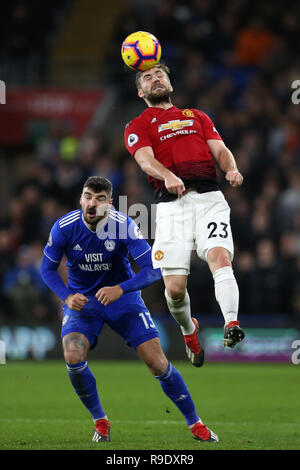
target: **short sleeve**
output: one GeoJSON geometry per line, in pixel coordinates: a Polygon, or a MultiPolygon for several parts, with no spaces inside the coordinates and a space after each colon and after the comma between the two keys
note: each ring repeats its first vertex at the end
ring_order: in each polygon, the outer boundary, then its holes
{"type": "Polygon", "coordinates": [[[49,238],[44,250],[44,255],[48,258],[53,262],[60,263],[60,262],[65,250],[65,240],[61,230],[57,221],[53,226],[49,235],[49,238]]]}
{"type": "Polygon", "coordinates": [[[127,149],[132,156],[134,156],[134,153],[139,149],[143,147],[152,146],[147,130],[146,126],[140,118],[136,120],[132,121],[126,125],[124,135],[124,142],[127,149]]]}
{"type": "Polygon", "coordinates": [[[201,111],[199,111],[199,115],[201,122],[205,139],[208,140],[213,139],[218,140],[222,140],[222,139],[215,126],[213,122],[209,117],[208,115],[201,111]]]}
{"type": "Polygon", "coordinates": [[[147,252],[151,250],[151,248],[147,241],[144,238],[139,227],[137,225],[130,217],[128,217],[127,236],[125,242],[128,251],[132,256],[134,260],[136,260],[147,252]]]}

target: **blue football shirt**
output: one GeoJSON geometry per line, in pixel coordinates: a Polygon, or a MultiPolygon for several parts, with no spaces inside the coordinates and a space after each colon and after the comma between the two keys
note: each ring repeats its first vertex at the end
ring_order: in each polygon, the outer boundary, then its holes
{"type": "Polygon", "coordinates": [[[45,256],[54,262],[59,264],[64,254],[67,258],[68,276],[68,288],[73,292],[78,292],[88,296],[93,296],[103,286],[113,286],[134,277],[129,258],[129,254],[136,260],[152,248],[142,236],[138,226],[130,217],[111,208],[107,218],[98,227],[96,232],[89,229],[83,221],[81,209],[70,212],[56,221],[51,230],[48,242],[44,251],[45,256]]]}

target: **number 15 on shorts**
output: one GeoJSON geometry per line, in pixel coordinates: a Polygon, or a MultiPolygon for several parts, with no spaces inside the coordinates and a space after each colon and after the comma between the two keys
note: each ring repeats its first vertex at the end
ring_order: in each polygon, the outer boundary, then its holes
{"type": "Polygon", "coordinates": [[[149,312],[141,312],[143,313],[139,313],[139,318],[140,316],[142,320],[146,329],[152,328],[156,328],[156,327],[153,321],[149,312]]]}

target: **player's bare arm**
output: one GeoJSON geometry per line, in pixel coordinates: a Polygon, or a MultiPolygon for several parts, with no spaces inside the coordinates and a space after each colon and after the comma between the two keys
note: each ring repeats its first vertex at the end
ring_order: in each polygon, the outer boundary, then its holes
{"type": "Polygon", "coordinates": [[[151,147],[142,147],[136,151],[134,157],[137,162],[142,170],[147,174],[159,180],[164,181],[166,189],[171,193],[179,196],[180,198],[185,190],[184,182],[173,173],[165,167],[157,160],[155,158],[153,151],[151,147]]]}
{"type": "Polygon", "coordinates": [[[84,294],[77,293],[75,294],[70,294],[65,300],[66,305],[71,309],[76,311],[80,311],[88,301],[88,298],[83,295],[84,294]]]}
{"type": "Polygon", "coordinates": [[[106,306],[115,301],[119,299],[123,294],[123,290],[120,285],[114,285],[116,286],[108,287],[104,287],[99,289],[95,295],[99,302],[100,302],[105,306],[106,306]]]}
{"type": "Polygon", "coordinates": [[[235,159],[231,151],[225,146],[224,142],[219,140],[209,139],[207,143],[213,156],[214,156],[221,170],[225,173],[225,177],[228,182],[234,187],[238,187],[242,185],[243,181],[243,177],[239,171],[237,167],[235,159]]]}

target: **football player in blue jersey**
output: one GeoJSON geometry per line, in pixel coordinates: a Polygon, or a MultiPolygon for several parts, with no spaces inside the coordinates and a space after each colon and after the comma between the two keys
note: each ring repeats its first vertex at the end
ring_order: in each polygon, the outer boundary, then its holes
{"type": "Polygon", "coordinates": [[[151,248],[140,232],[138,227],[131,218],[115,210],[112,205],[112,186],[110,181],[100,176],[92,176],[85,182],[80,200],[81,209],[73,211],[57,220],[51,230],[48,242],[45,248],[41,268],[41,273],[44,283],[64,301],[64,313],[61,332],[64,355],[70,380],[77,394],[90,413],[95,423],[93,441],[110,441],[110,424],[106,413],[102,407],[97,390],[96,380],[87,363],[88,350],[94,348],[104,323],[108,324],[113,330],[123,337],[127,344],[136,350],[139,357],[144,361],[155,378],[159,381],[164,392],[178,408],[184,417],[196,440],[208,442],[218,442],[218,436],[202,423],[197,413],[191,396],[181,375],[168,360],[162,350],[157,329],[148,310],[141,297],[141,289],[161,279],[161,270],[152,268],[151,248]],[[67,287],[57,271],[63,255],[67,257],[68,281],[67,287]],[[130,253],[142,269],[134,275],[129,259],[130,253]]]}

